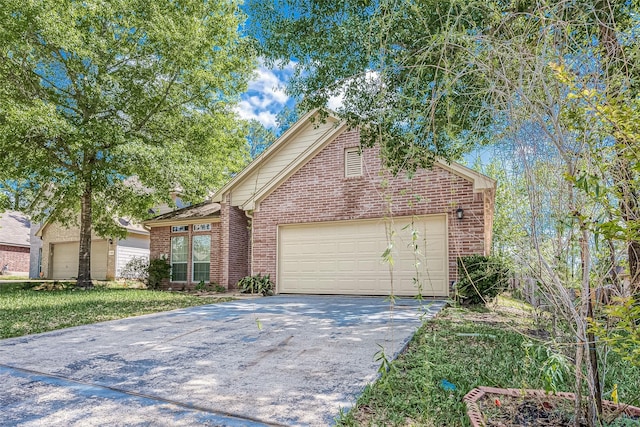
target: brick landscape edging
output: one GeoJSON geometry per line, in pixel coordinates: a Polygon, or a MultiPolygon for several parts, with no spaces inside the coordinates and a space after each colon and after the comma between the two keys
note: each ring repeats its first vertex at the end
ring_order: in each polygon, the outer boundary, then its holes
{"type": "MultiPolygon", "coordinates": [[[[493,394],[503,396],[516,397],[542,397],[557,398],[575,401],[575,393],[561,392],[550,394],[543,390],[523,389],[515,389],[511,388],[507,389],[481,386],[472,390],[464,396],[463,400],[467,407],[467,413],[473,427],[485,427],[485,423],[481,412],[477,402],[487,394],[493,394]]],[[[622,404],[616,404],[610,401],[603,400],[603,407],[618,411],[627,415],[640,417],[640,407],[622,404]]]]}

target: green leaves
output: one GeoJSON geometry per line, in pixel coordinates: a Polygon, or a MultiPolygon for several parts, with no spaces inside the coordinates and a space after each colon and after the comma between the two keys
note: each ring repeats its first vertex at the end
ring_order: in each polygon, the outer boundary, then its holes
{"type": "Polygon", "coordinates": [[[253,53],[249,42],[237,33],[243,17],[236,2],[187,0],[183,2],[126,0],[81,2],[44,0],[40,2],[6,1],[0,14],[0,150],[7,155],[0,159],[0,169],[11,170],[12,177],[32,180],[46,185],[47,203],[44,207],[54,220],[76,215],[80,191],[90,182],[101,214],[94,214],[94,221],[109,222],[117,215],[143,218],[151,206],[167,199],[170,191],[183,187],[186,200],[199,200],[241,168],[245,161],[243,128],[230,108],[244,89],[253,67],[253,53]],[[135,186],[127,180],[134,176],[135,186]]]}
{"type": "Polygon", "coordinates": [[[372,2],[350,1],[339,3],[295,0],[280,2],[278,8],[256,0],[247,3],[253,19],[248,31],[261,42],[261,54],[274,62],[296,58],[298,67],[290,86],[291,93],[303,97],[303,108],[325,107],[329,98],[339,95],[344,102],[337,112],[353,126],[361,126],[362,143],[366,145],[381,144],[388,165],[393,171],[408,170],[431,165],[437,156],[453,160],[469,149],[468,138],[462,134],[467,129],[487,123],[485,91],[479,90],[486,83],[470,59],[470,53],[477,49],[477,36],[495,16],[493,5],[478,1],[442,0],[423,0],[416,2],[372,2]]]}

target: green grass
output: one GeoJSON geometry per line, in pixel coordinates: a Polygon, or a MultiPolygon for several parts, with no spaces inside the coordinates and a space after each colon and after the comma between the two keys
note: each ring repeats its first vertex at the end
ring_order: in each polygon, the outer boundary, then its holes
{"type": "MultiPolygon", "coordinates": [[[[449,309],[441,318],[426,322],[414,337],[406,352],[391,364],[391,369],[365,390],[353,410],[341,417],[339,426],[372,425],[469,426],[463,396],[478,385],[506,388],[545,388],[544,362],[548,360],[545,348],[537,344],[527,348],[525,342],[531,342],[521,334],[502,324],[485,324],[464,319],[465,310],[449,309]],[[455,391],[444,390],[440,385],[443,379],[457,386],[455,391]]],[[[632,404],[631,400],[640,395],[640,369],[629,366],[610,354],[605,389],[610,391],[614,383],[618,384],[620,400],[632,404]]],[[[554,380],[558,391],[572,391],[573,378],[570,373],[564,379],[554,380]]],[[[471,318],[477,317],[477,313],[467,312],[471,318]]]]}
{"type": "Polygon", "coordinates": [[[174,293],[136,289],[111,289],[100,287],[89,290],[38,291],[22,289],[23,285],[18,284],[0,285],[0,338],[13,337],[104,321],[218,302],[229,299],[204,298],[174,293]]]}
{"type": "Polygon", "coordinates": [[[7,275],[0,275],[0,281],[6,281],[23,280],[27,280],[28,278],[27,276],[23,276],[7,275]]]}

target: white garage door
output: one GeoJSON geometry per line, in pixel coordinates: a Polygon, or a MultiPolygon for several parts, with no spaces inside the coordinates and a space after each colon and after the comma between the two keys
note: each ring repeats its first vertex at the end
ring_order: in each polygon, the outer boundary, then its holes
{"type": "MultiPolygon", "coordinates": [[[[53,245],[52,250],[52,279],[67,279],[76,278],[78,273],[78,264],[79,242],[72,242],[70,243],[58,243],[53,245]]],[[[99,280],[105,280],[107,272],[107,241],[92,241],[91,266],[91,273],[92,279],[99,280]]]]}
{"type": "Polygon", "coordinates": [[[297,225],[284,225],[279,227],[278,271],[277,277],[278,293],[385,295],[391,294],[392,283],[389,263],[384,260],[384,253],[389,246],[385,224],[393,231],[391,255],[393,275],[393,295],[416,296],[420,285],[422,296],[448,296],[448,270],[447,227],[445,214],[436,216],[395,218],[392,223],[381,220],[342,221],[297,225]]]}

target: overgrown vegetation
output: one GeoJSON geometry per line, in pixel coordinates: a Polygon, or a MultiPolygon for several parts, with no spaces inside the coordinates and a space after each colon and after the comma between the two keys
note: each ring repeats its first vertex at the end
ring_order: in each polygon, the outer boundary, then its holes
{"type": "Polygon", "coordinates": [[[219,284],[214,282],[210,283],[207,283],[203,281],[200,281],[194,288],[195,291],[200,292],[212,292],[223,293],[227,291],[227,289],[219,284]]]}
{"type": "Polygon", "coordinates": [[[268,274],[263,276],[259,273],[252,276],[247,276],[239,280],[237,284],[238,289],[243,293],[257,294],[261,294],[265,296],[273,295],[274,291],[273,290],[274,284],[272,283],[268,274]]]}
{"type": "Polygon", "coordinates": [[[509,277],[509,270],[500,258],[477,255],[458,257],[458,277],[460,278],[456,286],[457,295],[465,304],[484,304],[490,301],[507,288],[509,277]]]}
{"type": "MultiPolygon", "coordinates": [[[[338,424],[342,426],[379,425],[470,426],[462,399],[465,394],[479,385],[506,388],[528,388],[570,390],[573,386],[572,366],[565,357],[538,339],[530,338],[525,334],[547,336],[531,322],[530,309],[519,302],[501,299],[499,308],[492,306],[488,309],[465,309],[449,308],[437,318],[424,324],[415,335],[406,352],[388,365],[388,372],[382,374],[376,383],[367,387],[353,409],[341,417],[338,424]]],[[[632,404],[640,395],[640,368],[632,366],[617,356],[609,355],[607,376],[604,380],[604,390],[608,398],[616,383],[620,401],[632,404]]]]}
{"type": "Polygon", "coordinates": [[[229,300],[204,298],[177,293],[132,289],[113,289],[97,286],[90,290],[75,290],[72,283],[60,282],[58,287],[65,290],[39,291],[27,288],[33,284],[0,285],[0,338],[5,338],[49,331],[74,326],[188,307],[229,300]]]}

